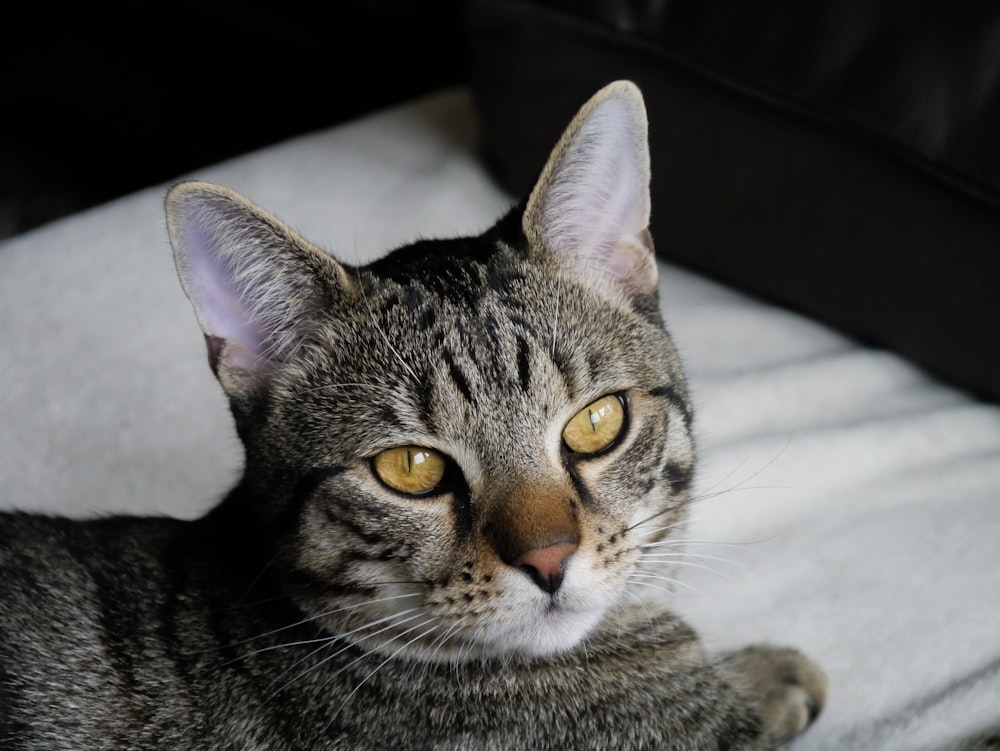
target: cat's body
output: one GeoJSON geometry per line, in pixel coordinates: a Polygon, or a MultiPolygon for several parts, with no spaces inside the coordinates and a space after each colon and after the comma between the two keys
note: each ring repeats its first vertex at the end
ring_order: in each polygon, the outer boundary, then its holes
{"type": "Polygon", "coordinates": [[[4,521],[3,546],[17,544],[19,565],[53,573],[45,580],[27,579],[5,583],[6,597],[24,612],[53,612],[59,617],[26,625],[3,617],[5,686],[1,695],[0,746],[6,749],[328,749],[708,748],[770,748],[740,699],[716,675],[688,627],[667,614],[637,622],[612,620],[579,651],[547,658],[516,658],[435,663],[393,659],[339,642],[317,654],[318,629],[298,622],[302,617],[265,578],[256,582],[234,563],[241,554],[215,541],[229,534],[228,524],[213,530],[214,522],[189,525],[165,520],[111,520],[84,524],[25,518],[4,521]]]}
{"type": "Polygon", "coordinates": [[[0,746],[6,749],[301,749],[354,748],[767,749],[805,728],[824,702],[825,676],[794,650],[755,648],[717,659],[706,656],[690,628],[642,593],[667,586],[694,466],[690,404],[681,367],[660,317],[648,217],[648,161],[642,100],[632,85],[616,84],[600,92],[572,122],[528,200],[480,238],[416,243],[364,268],[343,267],[237,194],[206,184],[179,185],[168,197],[168,223],[181,278],[207,338],[210,365],[227,394],[246,453],[245,477],[220,506],[199,522],[121,518],[84,522],[12,514],[0,520],[0,746]]]}

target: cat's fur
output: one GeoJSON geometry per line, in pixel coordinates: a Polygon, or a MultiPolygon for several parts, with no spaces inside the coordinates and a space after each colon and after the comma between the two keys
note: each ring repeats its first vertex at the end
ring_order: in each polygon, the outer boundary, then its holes
{"type": "Polygon", "coordinates": [[[691,406],[680,364],[660,317],[649,221],[649,168],[644,107],[636,87],[620,82],[601,90],[570,124],[528,200],[479,238],[417,242],[361,269],[338,263],[247,200],[219,186],[181,183],[167,197],[168,225],[180,276],[206,336],[210,364],[227,395],[246,454],[244,477],[221,504],[200,521],[117,518],[83,521],[6,514],[0,524],[0,745],[5,749],[768,749],[806,728],[825,700],[826,678],[816,665],[794,650],[760,646],[714,659],[703,651],[691,629],[644,593],[665,585],[692,478],[691,406]],[[446,457],[446,475],[428,495],[406,495],[383,484],[372,458],[398,446],[428,447],[446,457]],[[618,396],[627,420],[612,444],[592,454],[573,453],[561,437],[572,417],[606,394],[618,396]]]}

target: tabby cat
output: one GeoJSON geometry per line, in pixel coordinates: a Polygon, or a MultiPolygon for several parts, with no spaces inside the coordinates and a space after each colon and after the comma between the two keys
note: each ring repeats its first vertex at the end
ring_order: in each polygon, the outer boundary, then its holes
{"type": "Polygon", "coordinates": [[[568,126],[528,199],[479,238],[416,242],[358,269],[339,263],[241,196],[214,184],[180,183],[166,197],[168,228],[181,281],[206,337],[209,363],[228,398],[246,456],[244,476],[219,506],[198,521],[120,517],[80,521],[12,513],[0,518],[0,746],[5,749],[379,749],[770,749],[805,729],[823,704],[827,680],[819,667],[794,650],[760,645],[717,658],[705,654],[690,626],[646,596],[675,558],[694,464],[690,403],[681,367],[660,316],[649,217],[649,163],[644,105],[636,86],[620,81],[599,91],[568,126]]]}

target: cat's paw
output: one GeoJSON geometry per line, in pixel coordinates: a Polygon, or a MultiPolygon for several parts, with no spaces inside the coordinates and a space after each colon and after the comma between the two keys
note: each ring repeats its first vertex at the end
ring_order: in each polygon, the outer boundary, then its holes
{"type": "Polygon", "coordinates": [[[755,645],[724,655],[718,664],[724,677],[743,697],[759,715],[769,735],[781,744],[805,730],[818,715],[824,704],[828,683],[826,674],[818,664],[795,649],[762,645],[755,645]]]}

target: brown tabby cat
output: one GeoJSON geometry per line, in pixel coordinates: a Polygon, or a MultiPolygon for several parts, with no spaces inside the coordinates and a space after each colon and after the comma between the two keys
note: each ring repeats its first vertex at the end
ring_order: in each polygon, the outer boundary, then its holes
{"type": "Polygon", "coordinates": [[[15,514],[0,517],[0,746],[5,749],[561,749],[769,749],[806,728],[823,704],[827,681],[818,666],[794,650],[755,646],[717,659],[705,654],[692,630],[645,593],[675,558],[694,463],[690,404],[681,367],[660,317],[649,217],[649,167],[644,106],[635,86],[621,81],[600,91],[571,122],[527,201],[479,238],[418,242],[360,269],[340,264],[247,200],[221,186],[181,183],[166,198],[169,232],[181,280],[206,336],[210,365],[227,395],[247,455],[242,480],[217,508],[199,521],[117,517],[83,522],[15,514]]]}

